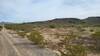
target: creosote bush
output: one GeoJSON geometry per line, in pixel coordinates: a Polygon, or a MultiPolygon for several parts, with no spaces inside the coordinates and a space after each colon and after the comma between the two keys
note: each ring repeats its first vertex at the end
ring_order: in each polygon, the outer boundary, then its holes
{"type": "Polygon", "coordinates": [[[25,32],[17,32],[18,35],[24,38],[26,34],[25,32]]]}
{"type": "Polygon", "coordinates": [[[96,43],[95,44],[94,49],[95,51],[100,53],[100,31],[98,31],[93,34],[92,35],[92,36],[96,43]]]}
{"type": "Polygon", "coordinates": [[[65,52],[60,52],[63,54],[60,56],[87,56],[87,54],[85,49],[86,48],[81,45],[68,45],[67,47],[66,45],[65,52]]]}
{"type": "Polygon", "coordinates": [[[33,27],[34,26],[29,25],[19,24],[13,24],[9,25],[5,25],[6,28],[11,30],[18,31],[23,31],[28,32],[32,31],[33,27]]]}
{"type": "Polygon", "coordinates": [[[61,56],[87,56],[87,52],[85,51],[87,51],[86,47],[85,47],[80,44],[75,43],[77,44],[73,43],[72,42],[72,41],[80,37],[79,36],[79,35],[73,33],[75,32],[71,31],[70,32],[70,33],[64,36],[64,39],[62,39],[60,44],[59,47],[63,47],[63,49],[58,48],[60,49],[57,50],[61,53],[61,56]]]}
{"type": "Polygon", "coordinates": [[[35,43],[36,44],[38,44],[43,45],[43,41],[44,39],[40,32],[39,32],[35,30],[33,30],[28,37],[28,39],[35,43]]]}
{"type": "Polygon", "coordinates": [[[2,30],[2,26],[0,26],[0,32],[2,30]]]}
{"type": "Polygon", "coordinates": [[[55,25],[49,25],[49,28],[56,28],[55,25]]]}
{"type": "Polygon", "coordinates": [[[95,38],[100,38],[100,31],[98,31],[93,34],[91,35],[95,38]]]}

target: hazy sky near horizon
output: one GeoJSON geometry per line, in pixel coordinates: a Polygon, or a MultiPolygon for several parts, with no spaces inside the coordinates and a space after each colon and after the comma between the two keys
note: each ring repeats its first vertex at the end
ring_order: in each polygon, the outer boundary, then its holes
{"type": "Polygon", "coordinates": [[[23,22],[34,21],[49,20],[55,18],[70,17],[74,17],[83,19],[84,18],[90,16],[100,16],[100,0],[0,0],[0,21],[15,22],[23,22]]]}

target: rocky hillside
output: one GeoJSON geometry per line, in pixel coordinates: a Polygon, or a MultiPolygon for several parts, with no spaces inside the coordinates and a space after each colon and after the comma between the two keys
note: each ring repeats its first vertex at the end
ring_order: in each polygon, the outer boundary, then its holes
{"type": "Polygon", "coordinates": [[[88,18],[81,20],[77,18],[58,18],[51,20],[45,21],[35,22],[23,23],[26,24],[30,24],[37,25],[41,25],[45,26],[49,25],[62,26],[76,25],[80,25],[78,24],[84,25],[82,24],[91,25],[100,25],[100,17],[88,17],[88,18]]]}
{"type": "Polygon", "coordinates": [[[89,24],[100,24],[100,17],[89,17],[83,20],[85,21],[85,22],[89,24]]]}

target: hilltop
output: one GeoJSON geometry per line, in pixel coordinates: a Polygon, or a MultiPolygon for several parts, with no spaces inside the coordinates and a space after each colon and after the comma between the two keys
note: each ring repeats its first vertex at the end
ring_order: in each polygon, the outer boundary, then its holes
{"type": "Polygon", "coordinates": [[[39,26],[47,26],[48,28],[49,25],[53,25],[57,27],[63,27],[70,26],[81,25],[85,25],[92,26],[90,25],[95,26],[99,26],[100,24],[100,17],[87,17],[89,18],[81,19],[83,20],[76,18],[56,18],[52,20],[44,21],[33,22],[23,23],[25,26],[25,24],[39,26]]]}
{"type": "Polygon", "coordinates": [[[83,20],[85,21],[85,22],[89,24],[100,24],[100,17],[89,17],[83,20]]]}

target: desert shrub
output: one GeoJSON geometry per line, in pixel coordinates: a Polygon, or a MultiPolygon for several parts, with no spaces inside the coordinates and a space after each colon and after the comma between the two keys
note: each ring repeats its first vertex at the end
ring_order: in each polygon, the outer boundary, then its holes
{"type": "Polygon", "coordinates": [[[17,32],[18,35],[24,38],[26,34],[25,32],[17,32]]]}
{"type": "Polygon", "coordinates": [[[2,26],[0,26],[0,32],[2,30],[2,26]]]}
{"type": "Polygon", "coordinates": [[[87,56],[87,52],[85,51],[87,51],[86,47],[85,47],[80,44],[79,44],[75,43],[77,44],[71,42],[77,38],[79,38],[79,36],[73,33],[75,32],[71,31],[70,32],[70,33],[64,36],[64,37],[63,41],[62,39],[60,45],[57,47],[61,47],[64,49],[60,49],[60,48],[58,50],[61,54],[61,56],[87,56]],[[64,47],[62,47],[62,46],[63,46],[64,47]]]}
{"type": "Polygon", "coordinates": [[[92,36],[96,43],[95,44],[94,49],[96,52],[100,52],[100,31],[97,31],[99,32],[94,32],[96,33],[92,34],[92,36]]]}
{"type": "Polygon", "coordinates": [[[23,31],[28,32],[32,31],[33,27],[32,25],[28,25],[20,24],[13,24],[9,25],[4,26],[8,29],[18,31],[23,31]]]}
{"type": "Polygon", "coordinates": [[[95,38],[100,38],[100,31],[98,31],[93,34],[91,35],[95,38]]]}
{"type": "Polygon", "coordinates": [[[90,32],[93,32],[95,30],[91,29],[90,28],[90,32]]]}
{"type": "Polygon", "coordinates": [[[65,52],[61,54],[63,55],[61,56],[87,56],[86,50],[85,47],[84,47],[81,45],[68,45],[67,47],[66,45],[65,52]]]}
{"type": "Polygon", "coordinates": [[[87,30],[80,28],[82,29],[78,29],[82,32],[86,31],[87,30]]]}
{"type": "Polygon", "coordinates": [[[34,42],[34,43],[42,45],[43,43],[44,38],[43,37],[40,32],[39,32],[35,30],[33,30],[28,37],[28,39],[34,42]]]}
{"type": "Polygon", "coordinates": [[[55,28],[57,26],[53,25],[49,25],[49,28],[55,28]]]}

